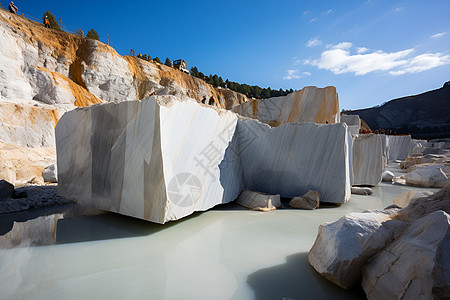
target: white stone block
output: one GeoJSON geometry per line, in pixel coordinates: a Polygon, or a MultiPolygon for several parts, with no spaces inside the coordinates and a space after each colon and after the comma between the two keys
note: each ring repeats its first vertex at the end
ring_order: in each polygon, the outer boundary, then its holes
{"type": "Polygon", "coordinates": [[[58,161],[59,195],[75,200],[85,205],[161,223],[181,218],[194,212],[208,209],[215,205],[235,200],[243,188],[238,156],[229,149],[229,144],[233,136],[238,118],[231,112],[214,110],[200,105],[192,101],[180,101],[172,96],[161,96],[143,100],[99,105],[69,112],[64,115],[56,127],[58,161]]]}
{"type": "Polygon", "coordinates": [[[350,187],[351,173],[351,139],[345,124],[335,124],[321,125],[313,123],[290,123],[274,128],[255,120],[248,119],[244,121],[240,119],[238,123],[238,145],[240,150],[243,169],[245,186],[249,189],[270,194],[279,194],[283,197],[290,198],[304,194],[309,190],[319,191],[321,202],[344,203],[351,197],[350,187]]]}
{"type": "Polygon", "coordinates": [[[411,136],[407,135],[403,136],[388,136],[389,140],[389,159],[392,160],[405,160],[408,156],[410,153],[412,149],[412,141],[411,136]]]}
{"type": "Polygon", "coordinates": [[[297,122],[301,123],[310,122],[325,124],[339,123],[340,119],[339,103],[336,88],[332,86],[322,88],[318,88],[313,86],[309,86],[286,96],[270,98],[261,100],[251,100],[233,108],[233,111],[242,116],[253,118],[272,126],[277,126],[291,122],[297,122]]]}
{"type": "Polygon", "coordinates": [[[58,181],[57,178],[57,168],[55,164],[51,164],[44,169],[42,173],[42,177],[44,181],[44,182],[48,182],[55,183],[58,181]]]}
{"type": "Polygon", "coordinates": [[[395,241],[374,256],[369,264],[364,268],[362,285],[368,299],[445,299],[449,297],[450,275],[450,216],[443,211],[436,211],[411,223],[395,241]]]}
{"type": "Polygon", "coordinates": [[[392,182],[392,179],[396,176],[390,171],[384,171],[382,174],[382,181],[388,182],[392,182]]]}
{"type": "Polygon", "coordinates": [[[344,123],[347,124],[349,132],[353,135],[355,135],[359,134],[360,129],[361,125],[361,121],[358,115],[341,115],[340,118],[340,123],[344,123]]]}
{"type": "Polygon", "coordinates": [[[436,167],[432,165],[430,165],[405,174],[406,184],[415,186],[426,187],[432,187],[441,188],[445,186],[448,180],[447,175],[443,172],[441,168],[436,167]]]}
{"type": "Polygon", "coordinates": [[[236,202],[240,205],[249,209],[260,211],[267,211],[274,210],[282,206],[279,194],[273,195],[247,190],[244,190],[239,196],[236,202]]]}
{"type": "Polygon", "coordinates": [[[346,215],[335,222],[320,225],[317,238],[308,254],[307,258],[310,264],[314,267],[316,271],[329,280],[345,289],[350,288],[358,284],[361,278],[361,269],[371,256],[391,242],[394,238],[396,232],[404,227],[404,222],[392,220],[389,211],[381,212],[354,213],[346,215]]]}
{"type": "Polygon", "coordinates": [[[350,198],[351,162],[351,139],[346,126],[342,124],[324,125],[291,123],[274,129],[256,120],[241,120],[234,113],[205,106],[189,99],[181,99],[171,96],[156,96],[140,101],[102,104],[72,111],[65,114],[56,126],[59,192],[62,197],[77,201],[84,205],[160,223],[179,219],[196,211],[206,210],[218,204],[235,200],[244,188],[256,191],[290,197],[301,195],[310,189],[318,191],[323,202],[344,203],[350,198]]]}
{"type": "Polygon", "coordinates": [[[382,175],[384,168],[383,150],[382,148],[383,144],[381,136],[376,134],[364,134],[353,137],[353,147],[352,151],[353,161],[353,185],[367,185],[374,186],[380,183],[382,179],[382,175]]]}

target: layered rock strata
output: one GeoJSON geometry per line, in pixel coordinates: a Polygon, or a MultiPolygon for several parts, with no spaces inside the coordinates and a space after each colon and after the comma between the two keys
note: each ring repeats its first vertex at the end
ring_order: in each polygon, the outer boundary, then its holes
{"type": "Polygon", "coordinates": [[[309,86],[285,96],[259,100],[252,100],[235,107],[232,110],[242,116],[252,118],[273,126],[278,126],[285,123],[294,122],[304,123],[309,122],[325,124],[339,123],[340,119],[339,104],[337,92],[335,87],[331,86],[323,88],[318,88],[314,86],[309,86]]]}
{"type": "Polygon", "coordinates": [[[344,203],[350,198],[350,136],[345,125],[339,124],[327,125],[290,123],[276,128],[272,128],[255,120],[240,119],[232,112],[213,109],[188,99],[181,99],[171,96],[154,96],[143,101],[134,101],[96,105],[66,113],[56,127],[58,162],[59,195],[88,206],[132,216],[160,223],[178,219],[194,212],[208,209],[215,205],[235,200],[244,188],[271,194],[279,194],[283,197],[302,195],[310,189],[318,191],[323,202],[344,203]]]}
{"type": "Polygon", "coordinates": [[[248,100],[246,96],[224,88],[215,88],[204,81],[167,66],[133,57],[119,55],[114,48],[95,40],[83,38],[63,31],[48,29],[41,24],[0,9],[0,141],[28,147],[54,147],[54,126],[64,112],[79,107],[83,107],[102,102],[138,100],[154,94],[161,95],[174,95],[193,98],[199,102],[203,100],[212,101],[215,106],[229,109],[248,100]]]}
{"type": "Polygon", "coordinates": [[[372,134],[364,134],[364,135],[353,136],[353,147],[352,151],[353,161],[353,185],[367,185],[374,186],[380,183],[382,179],[382,174],[384,170],[383,147],[382,137],[380,135],[372,134]]]}

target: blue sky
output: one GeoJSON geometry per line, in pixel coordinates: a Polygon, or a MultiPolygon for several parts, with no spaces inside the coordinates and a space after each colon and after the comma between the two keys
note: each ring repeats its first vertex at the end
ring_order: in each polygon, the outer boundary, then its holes
{"type": "MultiPolygon", "coordinates": [[[[106,42],[106,33],[110,38],[110,42],[121,55],[128,54],[132,46],[137,53],[146,53],[163,61],[167,57],[172,59],[183,58],[187,60],[189,68],[195,66],[205,74],[216,74],[233,81],[277,89],[299,89],[309,85],[323,87],[329,85],[337,86],[341,109],[354,109],[374,106],[394,98],[416,94],[441,87],[443,83],[450,80],[450,0],[409,1],[365,0],[321,1],[243,1],[180,1],[176,0],[152,1],[23,1],[16,0],[19,11],[40,18],[45,10],[50,10],[57,18],[61,17],[66,28],[70,30],[81,28],[85,33],[93,27],[99,34],[101,41],[106,42]]],[[[1,5],[6,6],[10,1],[3,1],[1,5]]]]}

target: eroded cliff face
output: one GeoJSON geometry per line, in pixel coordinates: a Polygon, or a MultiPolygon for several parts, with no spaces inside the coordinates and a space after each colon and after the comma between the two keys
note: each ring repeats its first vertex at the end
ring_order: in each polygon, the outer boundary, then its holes
{"type": "Polygon", "coordinates": [[[4,142],[27,147],[54,147],[54,127],[62,114],[66,111],[102,102],[140,100],[151,95],[172,95],[193,98],[200,102],[213,100],[217,107],[230,109],[248,100],[245,96],[227,89],[217,89],[201,80],[164,65],[146,61],[133,57],[119,55],[113,48],[97,41],[83,38],[65,32],[45,28],[40,24],[0,9],[0,104],[2,108],[0,112],[0,139],[4,142]]]}

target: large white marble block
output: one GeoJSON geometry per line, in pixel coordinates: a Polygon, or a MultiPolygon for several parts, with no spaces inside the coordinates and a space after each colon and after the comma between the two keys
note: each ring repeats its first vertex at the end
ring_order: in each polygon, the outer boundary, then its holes
{"type": "Polygon", "coordinates": [[[233,108],[233,111],[242,116],[248,117],[259,120],[264,123],[275,126],[291,122],[297,122],[301,123],[310,122],[325,124],[339,123],[340,117],[338,94],[335,87],[331,86],[323,88],[318,88],[314,86],[309,86],[285,96],[271,98],[260,100],[251,100],[233,108]]]}
{"type": "Polygon", "coordinates": [[[387,135],[381,134],[382,143],[382,147],[384,162],[384,167],[387,167],[389,160],[389,138],[387,135]]]}
{"type": "Polygon", "coordinates": [[[58,194],[64,197],[75,200],[84,205],[93,207],[160,223],[181,218],[195,211],[207,210],[217,204],[232,201],[237,197],[243,188],[241,179],[240,160],[236,153],[228,148],[233,137],[237,121],[236,114],[223,110],[219,111],[200,105],[193,101],[182,101],[172,96],[158,96],[139,101],[135,101],[97,105],[69,112],[64,115],[56,127],[59,189],[58,194]]]}
{"type": "Polygon", "coordinates": [[[84,205],[160,223],[179,219],[196,211],[206,210],[218,204],[235,200],[244,188],[257,191],[289,197],[301,195],[311,189],[318,191],[323,202],[344,203],[350,198],[351,154],[351,139],[345,124],[322,125],[293,123],[273,128],[256,120],[240,119],[232,112],[209,107],[188,99],[182,99],[172,96],[155,96],[141,101],[135,101],[101,104],[68,112],[61,119],[56,127],[59,193],[63,197],[77,201],[84,205]]]}
{"type": "Polygon", "coordinates": [[[389,144],[389,160],[405,160],[408,156],[410,153],[412,149],[412,141],[411,136],[407,135],[403,136],[388,136],[389,144]]]}
{"type": "Polygon", "coordinates": [[[319,191],[321,202],[344,203],[351,197],[351,138],[344,123],[321,125],[313,123],[290,123],[277,127],[272,127],[252,119],[240,119],[237,126],[238,134],[238,143],[242,164],[245,185],[248,189],[271,194],[279,194],[283,197],[291,198],[296,196],[305,194],[309,190],[319,191]]]}
{"type": "Polygon", "coordinates": [[[367,185],[374,186],[381,182],[382,178],[382,174],[384,169],[385,161],[383,158],[383,140],[382,136],[375,134],[364,134],[353,137],[353,148],[352,152],[353,160],[353,185],[367,185]]]}

